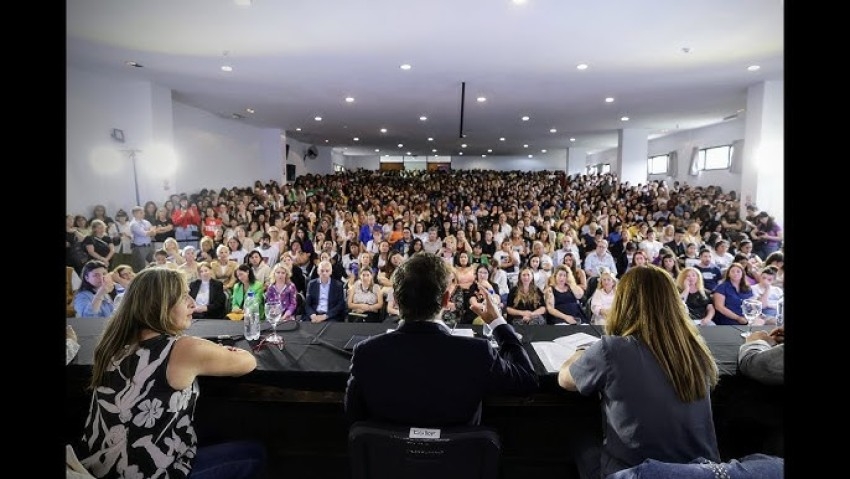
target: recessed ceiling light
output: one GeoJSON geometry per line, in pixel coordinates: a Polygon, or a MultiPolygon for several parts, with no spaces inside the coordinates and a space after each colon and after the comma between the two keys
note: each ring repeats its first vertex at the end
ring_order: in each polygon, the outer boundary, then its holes
{"type": "Polygon", "coordinates": [[[466,148],[467,146],[467,144],[461,144],[462,149],[463,148],[466,148]]]}
{"type": "Polygon", "coordinates": [[[505,137],[501,137],[500,136],[499,141],[505,141],[505,137]]]}
{"type": "Polygon", "coordinates": [[[575,142],[576,140],[577,139],[572,137],[570,138],[569,139],[570,142],[575,142]]]}
{"type": "Polygon", "coordinates": [[[614,102],[614,98],[612,97],[606,97],[605,100],[606,103],[610,103],[614,102]]]}
{"type": "Polygon", "coordinates": [[[547,149],[541,149],[541,153],[547,153],[547,149]]]}
{"type": "Polygon", "coordinates": [[[627,116],[622,116],[620,120],[626,122],[624,121],[629,121],[629,117],[627,116]]]}
{"type": "Polygon", "coordinates": [[[514,4],[521,5],[526,3],[526,0],[512,0],[514,4]]]}
{"type": "Polygon", "coordinates": [[[427,141],[432,142],[434,141],[434,138],[433,137],[429,137],[428,136],[427,141]]]}
{"type": "Polygon", "coordinates": [[[348,103],[353,103],[355,101],[354,97],[346,97],[345,100],[348,103]]]}
{"type": "Polygon", "coordinates": [[[233,68],[231,66],[227,65],[223,65],[222,67],[221,65],[221,70],[225,72],[232,72],[233,68]]]}
{"type": "Polygon", "coordinates": [[[437,149],[432,149],[432,152],[435,153],[437,152],[437,149]]]}
{"type": "Polygon", "coordinates": [[[553,128],[552,128],[548,131],[551,133],[556,133],[557,131],[557,129],[553,128]]]}
{"type": "Polygon", "coordinates": [[[746,70],[751,71],[756,71],[760,69],[761,67],[758,65],[752,65],[746,68],[748,69],[746,70]]]}
{"type": "Polygon", "coordinates": [[[359,142],[359,137],[353,137],[353,141],[357,142],[358,140],[359,142]]]}
{"type": "Polygon", "coordinates": [[[579,70],[586,70],[588,67],[588,65],[583,63],[581,64],[579,64],[575,67],[579,70]]]}
{"type": "Polygon", "coordinates": [[[143,65],[140,64],[134,61],[125,61],[125,65],[132,67],[139,68],[143,68],[143,65]]]}
{"type": "Polygon", "coordinates": [[[246,112],[251,114],[255,113],[255,110],[251,108],[246,108],[246,112]]]}
{"type": "Polygon", "coordinates": [[[477,102],[482,103],[487,101],[487,98],[482,96],[477,98],[477,102]]]}
{"type": "Polygon", "coordinates": [[[380,149],[376,149],[373,151],[377,152],[380,152],[380,149]]]}
{"type": "Polygon", "coordinates": [[[463,152],[461,152],[457,153],[461,156],[463,155],[463,152]]]}
{"type": "Polygon", "coordinates": [[[408,151],[407,150],[406,155],[410,156],[408,155],[411,155],[411,153],[412,152],[408,151]]]}
{"type": "Polygon", "coordinates": [[[482,154],[481,156],[482,158],[486,158],[488,156],[486,154],[482,154]]]}
{"type": "Polygon", "coordinates": [[[234,4],[238,6],[245,7],[251,6],[252,4],[252,0],[234,0],[234,4]]]}
{"type": "Polygon", "coordinates": [[[425,115],[419,117],[420,122],[421,121],[425,121],[427,120],[427,116],[423,116],[425,115]]]}
{"type": "Polygon", "coordinates": [[[523,121],[527,121],[531,118],[528,116],[522,116],[521,119],[523,121]]]}
{"type": "Polygon", "coordinates": [[[409,70],[413,67],[409,64],[403,64],[399,67],[403,70],[409,70]]]}
{"type": "Polygon", "coordinates": [[[399,148],[402,148],[403,146],[404,145],[400,143],[396,146],[399,148]]]}
{"type": "Polygon", "coordinates": [[[379,131],[382,133],[387,133],[387,129],[385,128],[381,128],[379,131]]]}
{"type": "Polygon", "coordinates": [[[299,132],[302,130],[299,126],[298,128],[297,126],[296,131],[300,131],[299,132]]]}
{"type": "Polygon", "coordinates": [[[327,139],[323,140],[326,142],[324,143],[329,143],[329,140],[327,139]]]}
{"type": "Polygon", "coordinates": [[[493,150],[492,149],[488,149],[487,151],[488,153],[492,153],[493,150]]]}
{"type": "Polygon", "coordinates": [[[533,158],[533,154],[529,154],[528,157],[529,158],[533,158]]]}
{"type": "Polygon", "coordinates": [[[322,117],[321,116],[317,116],[313,119],[316,121],[322,121],[322,117]]]}
{"type": "Polygon", "coordinates": [[[523,146],[524,148],[528,148],[530,146],[528,144],[524,144],[523,146]]]}

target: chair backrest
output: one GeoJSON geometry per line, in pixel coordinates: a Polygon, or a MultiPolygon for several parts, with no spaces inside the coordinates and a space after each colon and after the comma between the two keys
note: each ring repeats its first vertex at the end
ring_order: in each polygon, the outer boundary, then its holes
{"type": "Polygon", "coordinates": [[[352,479],[396,479],[400,478],[411,479],[452,479],[456,478],[471,479],[496,479],[498,475],[501,446],[499,435],[494,429],[482,426],[462,426],[449,428],[435,429],[390,425],[368,421],[360,421],[350,427],[348,440],[352,479]]]}

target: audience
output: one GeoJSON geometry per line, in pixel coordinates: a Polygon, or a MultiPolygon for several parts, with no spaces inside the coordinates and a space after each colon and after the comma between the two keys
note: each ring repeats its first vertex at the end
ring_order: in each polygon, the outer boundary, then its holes
{"type": "MultiPolygon", "coordinates": [[[[736,253],[747,257],[753,278],[758,278],[749,294],[763,299],[763,313],[770,320],[782,291],[784,277],[781,229],[765,211],[740,225],[736,215],[741,206],[735,194],[714,186],[693,186],[656,180],[635,186],[620,182],[614,174],[565,176],[563,172],[441,171],[372,172],[361,170],[330,175],[303,175],[293,185],[270,183],[178,194],[162,204],[167,216],[157,228],[156,202],[145,204],[151,215],[146,224],[144,208],[134,206],[132,222],[119,209],[114,224],[99,204],[75,226],[73,213],[66,222],[66,263],[80,271],[85,261],[74,263],[73,246],[91,234],[98,236],[99,220],[107,226],[104,236],[114,252],[100,255],[115,266],[128,262],[127,279],[97,279],[97,271],[81,275],[82,285],[73,297],[78,316],[111,316],[117,295],[132,284],[132,270],[141,271],[153,254],[152,238],[166,242],[172,263],[178,263],[179,246],[185,246],[180,261],[197,304],[192,317],[218,318],[239,303],[232,289],[248,272],[236,273],[240,263],[230,260],[231,253],[242,249],[256,280],[267,269],[265,285],[285,276],[274,290],[289,288],[304,294],[304,321],[345,321],[348,299],[363,270],[372,270],[373,282],[385,285],[382,297],[390,318],[405,318],[404,302],[392,288],[394,273],[421,250],[445,254],[444,262],[459,265],[461,286],[448,286],[444,314],[458,316],[449,323],[487,321],[478,311],[488,295],[499,313],[494,294],[500,296],[508,319],[526,324],[542,324],[545,316],[557,316],[547,309],[549,293],[558,311],[554,290],[565,295],[576,287],[593,323],[612,325],[618,269],[624,272],[635,258],[646,255],[646,251],[628,252],[639,241],[651,252],[662,249],[654,237],[674,231],[663,246],[672,250],[679,267],[692,266],[675,275],[675,265],[670,268],[690,317],[698,324],[747,324],[735,309],[736,298],[746,295],[746,277],[741,286],[735,278],[740,270],[729,261],[726,272],[717,267],[736,253]],[[554,258],[553,265],[564,265],[571,275],[554,268],[545,295],[537,286],[532,290],[522,279],[531,261],[545,265],[544,255],[554,258]],[[338,268],[352,279],[347,285],[335,280],[338,268]],[[583,233],[582,245],[593,246],[585,258],[577,244],[583,233]],[[233,237],[242,247],[231,251],[225,240],[233,237]],[[201,290],[223,288],[204,301],[201,290]],[[360,256],[372,240],[376,255],[360,256]],[[323,277],[321,265],[331,264],[330,277],[323,277]],[[92,313],[79,315],[83,299],[92,313]],[[206,261],[207,285],[202,288],[204,264],[195,261],[206,261]],[[395,242],[392,248],[382,248],[384,237],[395,242]],[[716,247],[696,253],[704,243],[716,247]],[[597,194],[604,184],[608,189],[604,197],[597,194]]],[[[689,336],[682,331],[676,337],[677,344],[689,336]]],[[[265,291],[254,289],[267,300],[271,286],[265,291]]],[[[569,312],[561,320],[569,324],[569,312]]]]}

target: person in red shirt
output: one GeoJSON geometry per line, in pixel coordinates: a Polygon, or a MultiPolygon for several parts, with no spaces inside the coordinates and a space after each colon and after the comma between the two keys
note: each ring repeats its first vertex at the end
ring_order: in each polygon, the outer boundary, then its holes
{"type": "Polygon", "coordinates": [[[186,196],[181,196],[178,205],[172,212],[171,219],[175,229],[175,239],[183,245],[187,241],[193,241],[197,240],[201,220],[198,208],[194,203],[190,205],[186,196]]]}
{"type": "Polygon", "coordinates": [[[206,214],[203,223],[203,235],[215,239],[216,235],[216,232],[222,228],[223,222],[216,211],[213,207],[208,207],[206,210],[206,214]]]}

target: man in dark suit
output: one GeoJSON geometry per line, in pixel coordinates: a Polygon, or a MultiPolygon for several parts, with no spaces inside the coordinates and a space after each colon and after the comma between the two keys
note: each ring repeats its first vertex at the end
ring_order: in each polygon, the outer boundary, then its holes
{"type": "Polygon", "coordinates": [[[305,305],[305,314],[301,319],[315,323],[326,321],[345,321],[347,314],[347,301],[343,289],[343,283],[331,277],[332,265],[328,260],[319,262],[318,269],[319,277],[308,282],[305,305]]]}
{"type": "Polygon", "coordinates": [[[670,249],[673,253],[676,258],[680,258],[685,256],[686,252],[686,246],[687,246],[684,242],[684,238],[685,230],[682,228],[676,228],[674,231],[674,239],[671,241],[664,244],[664,246],[670,249]]]}
{"type": "Polygon", "coordinates": [[[192,298],[198,300],[198,295],[204,283],[208,284],[207,288],[206,304],[197,303],[192,315],[194,319],[224,319],[226,314],[226,305],[227,299],[222,282],[212,277],[212,271],[208,263],[202,263],[199,267],[199,278],[189,283],[189,293],[192,298]]]}
{"type": "Polygon", "coordinates": [[[481,294],[478,314],[492,328],[493,336],[499,345],[498,353],[485,339],[455,336],[440,318],[449,298],[450,267],[439,257],[430,253],[417,253],[397,267],[393,277],[394,296],[403,322],[397,331],[372,337],[358,344],[354,350],[344,404],[347,417],[351,422],[364,419],[421,427],[444,427],[480,423],[482,398],[490,394],[528,395],[538,388],[538,379],[531,362],[512,326],[503,319],[497,306],[492,303],[489,294],[481,294]]]}

